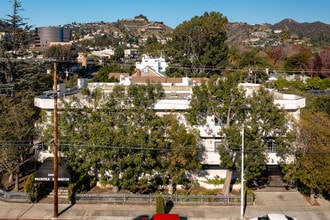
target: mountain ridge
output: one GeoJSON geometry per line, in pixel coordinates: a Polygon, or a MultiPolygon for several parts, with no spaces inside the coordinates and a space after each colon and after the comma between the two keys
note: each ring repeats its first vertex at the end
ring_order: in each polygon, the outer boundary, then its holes
{"type": "MultiPolygon", "coordinates": [[[[225,28],[226,28],[228,40],[227,41],[229,45],[234,45],[243,44],[253,38],[254,38],[253,34],[258,33],[265,33],[265,37],[273,37],[276,30],[288,30],[292,36],[299,39],[308,38],[312,40],[317,40],[330,42],[330,25],[319,21],[311,22],[298,22],[290,18],[286,18],[272,25],[268,23],[254,24],[253,25],[243,22],[229,22],[225,28]]],[[[126,18],[112,22],[100,22],[78,23],[65,24],[64,27],[72,29],[74,33],[82,35],[94,31],[101,30],[105,33],[111,35],[119,35],[146,40],[150,36],[155,36],[160,40],[165,40],[169,39],[174,29],[159,21],[148,21],[147,19],[137,18],[126,18]]],[[[2,32],[7,26],[5,21],[0,20],[0,32],[2,32]]]]}
{"type": "Polygon", "coordinates": [[[323,23],[319,21],[311,22],[305,22],[301,23],[289,18],[286,18],[279,22],[272,25],[273,24],[266,23],[250,25],[251,24],[240,22],[231,22],[227,24],[226,28],[228,40],[227,41],[230,45],[234,45],[241,44],[250,40],[254,37],[252,33],[265,33],[265,38],[270,37],[274,37],[274,33],[279,30],[280,31],[287,30],[290,32],[291,36],[297,39],[303,39],[307,38],[313,41],[319,40],[323,39],[329,41],[330,37],[330,25],[323,23]]]}
{"type": "Polygon", "coordinates": [[[273,25],[272,27],[276,29],[283,29],[287,28],[291,32],[297,34],[298,36],[301,35],[304,37],[312,38],[319,35],[324,36],[330,36],[330,25],[319,21],[311,22],[306,22],[300,23],[292,19],[287,18],[273,25]]]}
{"type": "MultiPolygon", "coordinates": [[[[251,25],[243,22],[229,22],[225,28],[226,28],[228,40],[227,41],[230,45],[241,44],[252,38],[253,33],[262,32],[266,34],[266,37],[273,36],[276,30],[289,30],[291,36],[301,39],[308,38],[313,40],[325,38],[329,38],[330,34],[330,25],[319,21],[311,22],[306,22],[300,23],[290,18],[286,18],[277,23],[273,24],[264,23],[251,25]]],[[[142,19],[126,19],[128,18],[110,23],[106,23],[111,30],[113,26],[117,28],[116,30],[127,36],[133,36],[145,39],[149,36],[153,35],[160,39],[164,40],[169,38],[174,29],[159,21],[150,21],[142,19]]]]}

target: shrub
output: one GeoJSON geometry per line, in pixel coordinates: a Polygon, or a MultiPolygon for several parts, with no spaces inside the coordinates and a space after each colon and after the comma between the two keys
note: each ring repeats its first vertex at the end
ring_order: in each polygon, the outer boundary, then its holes
{"type": "Polygon", "coordinates": [[[156,198],[156,213],[163,214],[165,213],[165,201],[163,197],[159,196],[157,197],[156,198]]]}
{"type": "Polygon", "coordinates": [[[217,190],[212,190],[206,189],[202,191],[198,194],[203,195],[217,195],[217,190]]]}
{"type": "Polygon", "coordinates": [[[254,191],[252,189],[248,188],[245,189],[245,194],[247,197],[247,202],[254,202],[254,191]]]}
{"type": "Polygon", "coordinates": [[[220,178],[219,176],[215,176],[214,179],[208,179],[208,181],[211,185],[212,184],[216,186],[222,184],[224,184],[225,180],[224,178],[220,178]]]}
{"type": "Polygon", "coordinates": [[[75,202],[74,199],[75,194],[78,193],[85,193],[89,191],[90,189],[96,185],[96,178],[88,175],[82,175],[77,182],[69,184],[69,200],[73,203],[75,202]]]}
{"type": "Polygon", "coordinates": [[[38,194],[38,184],[35,182],[34,177],[35,179],[35,175],[34,173],[30,175],[29,175],[24,184],[24,191],[29,193],[31,201],[33,202],[37,200],[38,194]]]}

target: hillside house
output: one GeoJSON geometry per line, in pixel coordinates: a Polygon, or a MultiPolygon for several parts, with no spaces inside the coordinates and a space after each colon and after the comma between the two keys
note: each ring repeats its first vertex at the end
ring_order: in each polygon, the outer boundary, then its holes
{"type": "Polygon", "coordinates": [[[163,74],[168,66],[167,62],[165,60],[163,57],[157,58],[151,58],[147,56],[143,56],[141,62],[136,62],[136,68],[145,74],[152,75],[163,76],[163,74]],[[150,72],[152,72],[152,74],[147,74],[150,72]]]}

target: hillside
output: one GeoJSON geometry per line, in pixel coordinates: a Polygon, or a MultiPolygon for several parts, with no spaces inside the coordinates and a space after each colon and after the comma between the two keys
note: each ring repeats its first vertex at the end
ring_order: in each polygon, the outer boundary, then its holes
{"type": "Polygon", "coordinates": [[[317,22],[310,23],[304,22],[306,23],[299,23],[291,19],[285,19],[280,22],[273,25],[271,27],[273,30],[280,29],[282,30],[287,29],[292,33],[300,37],[315,38],[319,38],[323,36],[330,36],[330,26],[329,24],[325,24],[321,22],[317,21],[317,22]]]}
{"type": "Polygon", "coordinates": [[[228,40],[229,45],[236,45],[251,40],[251,38],[278,38],[274,32],[276,30],[284,30],[288,29],[291,35],[296,37],[300,39],[307,38],[313,40],[325,40],[324,44],[329,42],[330,30],[330,25],[319,22],[307,23],[300,23],[295,21],[291,19],[285,19],[280,22],[273,25],[267,23],[263,24],[250,25],[246,23],[238,23],[240,22],[233,23],[229,23],[226,28],[227,32],[228,40]]]}
{"type": "Polygon", "coordinates": [[[173,30],[169,27],[163,24],[163,22],[152,21],[150,22],[143,19],[124,19],[115,23],[115,26],[120,30],[127,35],[135,36],[137,37],[141,37],[145,39],[149,36],[153,35],[160,39],[164,39],[168,38],[171,34],[173,30]]]}
{"type": "MultiPolygon", "coordinates": [[[[268,38],[278,39],[279,35],[274,35],[274,30],[283,30],[288,29],[291,35],[300,39],[306,38],[314,41],[318,41],[318,45],[325,45],[329,46],[330,38],[330,25],[318,21],[310,23],[304,22],[305,23],[300,23],[288,18],[281,21],[273,25],[265,23],[252,25],[241,22],[235,22],[229,23],[226,27],[229,45],[244,45],[252,39],[259,38],[267,39],[268,38]]],[[[130,39],[146,40],[150,36],[155,36],[160,40],[164,41],[170,37],[173,29],[160,21],[148,21],[147,19],[139,18],[126,18],[112,22],[77,23],[67,24],[63,26],[72,30],[74,35],[80,36],[94,36],[98,34],[105,34],[116,37],[118,36],[130,39]]],[[[5,22],[0,20],[0,33],[8,24],[5,22]]]]}
{"type": "Polygon", "coordinates": [[[236,22],[238,23],[228,23],[227,27],[226,28],[228,40],[227,41],[229,45],[238,45],[250,40],[253,36],[253,33],[264,33],[265,37],[268,36],[272,35],[272,31],[271,27],[267,24],[254,25],[250,25],[246,23],[240,23],[236,22]]]}
{"type": "Polygon", "coordinates": [[[147,39],[149,35],[150,36],[156,36],[158,39],[163,40],[167,39],[171,34],[173,30],[162,22],[154,21],[149,21],[144,19],[138,18],[133,19],[124,19],[113,22],[106,23],[104,22],[86,23],[82,23],[76,24],[76,23],[64,25],[64,27],[73,30],[73,33],[81,34],[92,33],[97,33],[97,32],[106,34],[110,36],[121,36],[127,38],[147,39]]]}
{"type": "MultiPolygon", "coordinates": [[[[267,39],[268,38],[279,39],[280,35],[274,35],[274,30],[283,30],[288,29],[291,35],[301,39],[305,38],[329,41],[330,31],[330,25],[319,22],[307,23],[300,23],[290,19],[285,19],[273,25],[265,23],[252,25],[241,22],[235,22],[229,23],[226,27],[229,45],[237,45],[244,44],[252,39],[259,38],[267,39]]],[[[115,36],[119,36],[144,40],[153,35],[157,37],[160,40],[167,40],[171,35],[173,29],[161,22],[157,21],[150,21],[140,18],[131,19],[127,18],[126,19],[122,19],[115,22],[107,23],[103,22],[80,24],[69,24],[64,26],[71,29],[76,33],[83,34],[100,31],[109,35],[115,36]]]]}

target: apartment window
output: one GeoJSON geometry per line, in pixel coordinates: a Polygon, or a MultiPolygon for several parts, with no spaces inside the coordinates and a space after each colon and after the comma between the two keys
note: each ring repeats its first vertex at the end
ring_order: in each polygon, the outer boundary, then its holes
{"type": "Polygon", "coordinates": [[[220,124],[218,119],[216,118],[218,117],[214,117],[214,124],[215,126],[219,126],[220,124]]]}
{"type": "Polygon", "coordinates": [[[277,145],[274,140],[268,140],[266,143],[267,148],[267,152],[270,153],[276,153],[277,151],[277,145]]]}

